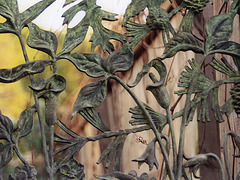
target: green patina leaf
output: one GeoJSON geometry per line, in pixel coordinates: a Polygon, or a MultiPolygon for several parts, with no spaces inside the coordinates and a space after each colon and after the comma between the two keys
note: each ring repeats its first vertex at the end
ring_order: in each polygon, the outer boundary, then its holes
{"type": "Polygon", "coordinates": [[[86,108],[96,107],[103,103],[106,97],[107,93],[107,85],[108,79],[103,79],[98,81],[87,85],[81,89],[80,93],[79,93],[77,98],[73,107],[72,117],[74,116],[80,111],[86,108]]]}
{"type": "Polygon", "coordinates": [[[123,25],[126,25],[126,22],[130,19],[128,18],[134,17],[138,15],[147,7],[149,2],[144,0],[132,0],[131,4],[129,4],[124,15],[123,20],[123,25]]]}
{"type": "Polygon", "coordinates": [[[182,30],[184,32],[192,33],[193,23],[195,15],[195,14],[194,12],[190,10],[191,11],[188,11],[186,15],[184,17],[181,23],[181,26],[180,26],[178,31],[182,30]]]}
{"type": "Polygon", "coordinates": [[[121,49],[110,54],[107,60],[103,61],[103,65],[108,72],[112,74],[116,73],[117,72],[123,72],[128,70],[132,67],[134,58],[133,55],[132,51],[129,49],[128,45],[124,45],[121,49]]]}
{"type": "Polygon", "coordinates": [[[67,31],[67,33],[65,37],[63,47],[60,53],[59,53],[60,55],[69,53],[80,44],[82,43],[85,38],[86,35],[88,30],[89,24],[88,20],[83,19],[78,25],[72,28],[68,28],[67,31]]]}
{"type": "Polygon", "coordinates": [[[86,1],[82,1],[80,2],[76,5],[75,5],[67,10],[67,12],[66,10],[62,16],[63,17],[64,17],[63,25],[64,24],[69,24],[77,13],[80,11],[87,11],[88,7],[87,6],[86,1]]]}
{"type": "MultiPolygon", "coordinates": [[[[181,87],[189,88],[195,76],[196,78],[197,76],[196,82],[193,88],[193,93],[200,93],[207,89],[211,86],[213,82],[207,77],[203,74],[203,73],[199,68],[196,61],[193,59],[191,60],[189,60],[190,67],[186,66],[185,65],[185,70],[187,71],[183,71],[181,74],[181,77],[180,77],[178,86],[181,87]]],[[[187,89],[183,90],[181,90],[174,92],[179,95],[186,94],[187,94],[187,89]]]]}
{"type": "Polygon", "coordinates": [[[102,59],[99,55],[95,54],[87,54],[75,53],[73,54],[66,54],[59,57],[65,59],[66,59],[73,63],[76,68],[80,71],[86,73],[88,76],[93,77],[95,78],[104,76],[108,74],[105,69],[101,65],[103,61],[102,59]]]}
{"type": "Polygon", "coordinates": [[[128,41],[130,49],[133,50],[140,41],[152,30],[146,25],[144,24],[139,24],[129,21],[127,21],[124,26],[126,27],[126,28],[129,32],[124,35],[127,37],[131,37],[133,38],[129,41],[128,41]]]}
{"type": "MultiPolygon", "coordinates": [[[[4,23],[3,27],[2,27],[5,32],[15,33],[16,34],[18,33],[17,30],[22,30],[23,27],[27,24],[33,20],[43,11],[56,0],[45,0],[41,1],[30,7],[28,9],[21,13],[19,13],[18,4],[17,0],[0,0],[0,15],[1,15],[7,19],[7,22],[4,23]],[[6,27],[6,24],[8,28],[3,28],[6,27]]],[[[1,31],[1,25],[0,27],[0,33],[1,31]]]]}
{"type": "Polygon", "coordinates": [[[110,30],[106,28],[102,25],[102,20],[112,21],[117,20],[115,17],[117,15],[112,13],[101,10],[99,6],[97,6],[95,1],[88,1],[84,0],[86,1],[82,1],[68,10],[63,15],[65,18],[64,23],[68,24],[79,11],[84,11],[87,13],[78,25],[72,28],[68,28],[67,34],[65,38],[64,45],[62,51],[59,53],[62,54],[68,53],[71,51],[80,44],[82,43],[86,35],[89,26],[91,26],[93,30],[93,34],[90,40],[92,43],[92,48],[91,46],[92,52],[99,45],[101,45],[104,52],[107,51],[110,53],[114,50],[113,44],[109,42],[110,39],[114,39],[120,41],[120,42],[124,42],[123,36],[120,34],[110,30]]]}
{"type": "Polygon", "coordinates": [[[213,90],[212,101],[212,109],[214,112],[214,116],[217,122],[219,123],[224,122],[224,120],[222,114],[220,110],[220,108],[218,100],[218,88],[216,88],[213,90]]]}
{"type": "Polygon", "coordinates": [[[179,32],[166,44],[164,53],[163,54],[161,57],[161,59],[164,59],[172,57],[178,52],[181,51],[188,51],[190,50],[196,53],[204,53],[203,49],[202,48],[202,44],[195,38],[194,37],[191,33],[183,32],[179,32]]]}
{"type": "MultiPolygon", "coordinates": [[[[144,104],[146,110],[147,110],[156,126],[157,127],[161,130],[164,128],[167,123],[167,120],[166,116],[159,113],[154,110],[150,107],[148,105],[144,104]]],[[[133,108],[130,108],[129,112],[133,115],[130,117],[134,120],[129,121],[130,124],[134,126],[137,125],[149,124],[146,118],[141,109],[137,106],[133,108]]]]}
{"type": "Polygon", "coordinates": [[[1,15],[7,19],[8,19],[12,22],[14,22],[15,18],[18,14],[19,13],[17,0],[0,0],[0,15],[1,15]]]}
{"type": "Polygon", "coordinates": [[[55,57],[58,44],[58,41],[56,36],[54,33],[40,29],[38,26],[32,23],[29,23],[28,26],[30,33],[27,39],[27,45],[33,48],[44,52],[53,57],[55,57]]]}
{"type": "Polygon", "coordinates": [[[231,12],[240,14],[240,1],[238,0],[234,0],[232,4],[231,3],[230,12],[231,12]]]}
{"type": "Polygon", "coordinates": [[[203,11],[204,7],[205,7],[207,2],[209,2],[209,0],[183,0],[183,2],[187,8],[188,9],[194,12],[195,13],[199,13],[199,12],[203,11]]]}
{"type": "Polygon", "coordinates": [[[238,70],[239,72],[240,70],[240,57],[233,56],[232,58],[238,70]]]}
{"type": "MultiPolygon", "coordinates": [[[[110,165],[114,157],[115,153],[119,153],[119,151],[122,152],[122,149],[126,139],[127,135],[120,135],[122,136],[117,136],[107,147],[103,152],[98,161],[97,160],[97,164],[100,164],[103,160],[107,159],[106,160],[105,168],[108,168],[110,165]],[[121,146],[121,150],[120,148],[121,146]]],[[[119,156],[120,155],[119,157],[116,157],[116,158],[121,158],[121,154],[120,152],[119,156]]],[[[120,160],[118,159],[118,163],[120,160]]]]}
{"type": "MultiPolygon", "coordinates": [[[[118,146],[116,150],[115,156],[115,160],[113,170],[114,172],[122,170],[121,169],[121,167],[122,163],[121,165],[122,155],[123,149],[125,142],[125,141],[127,137],[127,135],[122,135],[119,141],[118,146]]],[[[107,161],[110,161],[111,157],[110,159],[110,155],[107,161]]]]}
{"type": "Polygon", "coordinates": [[[159,5],[154,4],[160,1],[156,1],[152,0],[154,1],[148,1],[150,2],[149,5],[148,10],[149,8],[149,15],[147,16],[146,23],[151,29],[152,30],[167,30],[171,25],[169,21],[170,21],[170,14],[165,10],[159,7],[161,6],[159,5]]]}
{"type": "Polygon", "coordinates": [[[96,6],[96,8],[92,9],[91,12],[87,11],[86,13],[90,15],[90,25],[93,29],[93,34],[90,40],[92,43],[91,51],[92,50],[93,52],[95,48],[100,44],[104,52],[106,52],[111,53],[113,50],[114,52],[114,47],[112,43],[108,40],[112,39],[117,40],[123,43],[124,42],[123,35],[120,34],[116,32],[110,30],[106,28],[102,25],[102,20],[112,21],[118,19],[114,18],[117,15],[115,14],[106,12],[101,10],[100,7],[96,6]]]}
{"type": "MultiPolygon", "coordinates": [[[[64,149],[66,150],[64,153],[61,157],[61,158],[58,159],[56,163],[59,166],[57,167],[61,167],[65,165],[69,165],[73,163],[69,163],[74,159],[76,159],[76,157],[81,148],[87,143],[87,142],[86,138],[80,138],[82,139],[76,138],[75,137],[75,142],[74,142],[69,145],[66,146],[68,147],[64,149]]],[[[77,172],[81,172],[83,171],[79,171],[77,172]]],[[[80,174],[78,175],[82,175],[84,174],[80,174]]],[[[68,170],[71,170],[71,166],[70,169],[68,170]]]]}
{"type": "Polygon", "coordinates": [[[10,21],[6,21],[5,23],[0,24],[0,33],[15,33],[15,30],[14,30],[10,21]]]}
{"type": "Polygon", "coordinates": [[[65,6],[74,2],[78,0],[66,0],[64,4],[64,6],[65,6]]]}
{"type": "Polygon", "coordinates": [[[33,124],[33,116],[36,111],[36,107],[35,106],[31,106],[33,107],[28,108],[21,113],[19,119],[17,123],[17,126],[15,130],[14,129],[14,134],[19,138],[26,136],[31,132],[33,124]]]}
{"type": "Polygon", "coordinates": [[[23,78],[28,75],[40,73],[44,71],[45,67],[49,65],[53,61],[47,60],[37,60],[39,61],[35,61],[20,65],[11,69],[0,69],[0,82],[5,83],[9,83],[17,81],[23,78]]]}
{"type": "Polygon", "coordinates": [[[10,143],[8,144],[4,144],[0,143],[0,168],[4,167],[4,166],[10,162],[13,156],[13,148],[11,144],[10,143]]]}
{"type": "Polygon", "coordinates": [[[235,56],[239,58],[240,56],[240,44],[237,43],[232,41],[222,41],[217,43],[209,49],[208,53],[209,55],[212,54],[219,53],[226,54],[231,56],[235,56]]]}
{"type": "Polygon", "coordinates": [[[191,104],[191,106],[188,111],[188,114],[187,119],[185,123],[185,126],[189,126],[187,125],[192,121],[194,116],[197,109],[197,106],[200,101],[200,100],[196,103],[197,102],[192,103],[194,102],[189,103],[191,104]]]}
{"type": "Polygon", "coordinates": [[[214,57],[212,62],[210,64],[212,67],[220,72],[221,72],[229,76],[230,77],[236,76],[236,72],[237,73],[233,68],[227,61],[225,58],[223,58],[221,59],[223,63],[222,63],[215,57],[214,57]]]}
{"type": "Polygon", "coordinates": [[[84,108],[84,109],[79,111],[79,115],[80,114],[91,124],[96,128],[102,132],[106,131],[110,131],[109,130],[105,125],[102,120],[99,113],[93,108],[84,108]]]}
{"type": "Polygon", "coordinates": [[[124,42],[123,37],[122,35],[116,32],[110,30],[104,27],[100,22],[100,19],[99,22],[95,22],[94,25],[95,26],[91,25],[93,29],[93,33],[94,32],[90,40],[91,43],[92,41],[91,51],[93,52],[98,45],[102,45],[101,46],[104,52],[106,52],[110,53],[114,51],[114,47],[112,43],[108,40],[113,39],[114,39],[119,41],[123,43],[124,42]]]}
{"type": "Polygon", "coordinates": [[[228,116],[232,113],[234,109],[233,102],[233,98],[231,98],[233,97],[229,98],[227,102],[220,108],[220,110],[222,114],[226,114],[226,116],[228,116]]]}
{"type": "Polygon", "coordinates": [[[11,142],[11,135],[13,131],[13,124],[11,120],[11,119],[6,116],[4,116],[1,112],[0,110],[0,139],[4,139],[8,141],[9,142],[11,142]]]}
{"type": "Polygon", "coordinates": [[[210,122],[209,110],[210,94],[208,94],[207,98],[203,99],[201,102],[200,108],[199,109],[198,116],[197,120],[203,122],[210,122]]]}
{"type": "Polygon", "coordinates": [[[57,0],[43,0],[39,2],[30,7],[26,10],[20,14],[20,21],[22,25],[23,26],[27,25],[29,23],[33,20],[40,14],[49,6],[54,2],[57,0]]]}
{"type": "Polygon", "coordinates": [[[226,42],[228,41],[232,34],[233,26],[233,18],[235,17],[235,13],[225,13],[227,14],[222,14],[215,16],[214,16],[207,21],[206,25],[206,29],[207,37],[206,44],[205,48],[207,52],[212,51],[211,49],[213,49],[217,43],[226,42]]]}

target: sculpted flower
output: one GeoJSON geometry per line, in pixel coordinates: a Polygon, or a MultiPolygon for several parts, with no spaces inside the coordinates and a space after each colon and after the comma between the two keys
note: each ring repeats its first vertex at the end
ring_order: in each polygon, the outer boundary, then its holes
{"type": "Polygon", "coordinates": [[[147,163],[149,166],[149,168],[150,172],[155,164],[157,170],[159,165],[155,155],[155,147],[156,139],[155,139],[149,143],[145,151],[142,155],[143,156],[141,156],[136,159],[132,160],[133,161],[138,162],[138,168],[140,168],[140,167],[143,163],[147,163]]]}
{"type": "Polygon", "coordinates": [[[199,178],[196,174],[197,170],[201,167],[200,166],[207,162],[208,156],[205,154],[200,154],[192,158],[183,165],[184,168],[188,168],[190,169],[190,173],[194,173],[193,174],[195,178],[199,178]]]}
{"type": "Polygon", "coordinates": [[[60,169],[60,171],[64,178],[62,179],[84,179],[85,176],[84,171],[84,166],[80,163],[76,162],[78,161],[74,159],[71,159],[71,160],[64,164],[60,169]]]}
{"type": "Polygon", "coordinates": [[[14,171],[15,173],[16,174],[11,174],[9,177],[10,180],[17,180],[21,179],[28,180],[36,180],[37,171],[36,171],[35,167],[30,165],[30,166],[25,165],[23,168],[17,167],[16,167],[14,171]]]}
{"type": "Polygon", "coordinates": [[[184,0],[183,2],[186,6],[186,8],[192,10],[192,11],[197,13],[201,12],[206,5],[207,2],[208,4],[209,0],[184,0]]]}

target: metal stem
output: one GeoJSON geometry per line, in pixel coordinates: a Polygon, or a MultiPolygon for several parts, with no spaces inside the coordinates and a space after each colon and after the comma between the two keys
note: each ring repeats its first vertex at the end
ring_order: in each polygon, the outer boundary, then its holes
{"type": "MultiPolygon", "coordinates": [[[[39,121],[40,129],[42,140],[43,149],[45,162],[47,172],[49,173],[50,165],[48,156],[47,147],[46,139],[45,134],[45,129],[43,124],[43,120],[41,114],[40,108],[39,101],[35,92],[33,90],[33,95],[37,111],[39,121]]],[[[22,34],[21,32],[18,32],[17,35],[19,39],[21,46],[22,50],[25,60],[26,63],[28,63],[30,62],[28,56],[25,45],[22,34]]],[[[34,84],[34,76],[32,75],[30,75],[30,78],[31,84],[34,84]]]]}
{"type": "Polygon", "coordinates": [[[164,145],[164,144],[161,139],[161,134],[157,129],[151,117],[144,107],[143,103],[141,102],[133,92],[119,77],[115,75],[116,76],[112,76],[113,80],[114,79],[122,85],[132,97],[136,103],[142,111],[148,121],[148,122],[154,133],[157,139],[159,144],[162,151],[163,156],[167,167],[169,178],[170,176],[170,180],[175,180],[173,172],[171,168],[169,159],[168,154],[164,145]]]}

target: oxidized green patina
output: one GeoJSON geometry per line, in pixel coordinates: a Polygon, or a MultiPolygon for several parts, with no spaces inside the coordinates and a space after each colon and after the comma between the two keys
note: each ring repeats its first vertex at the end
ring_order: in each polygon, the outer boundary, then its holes
{"type": "MultiPolygon", "coordinates": [[[[191,172],[196,178],[196,171],[211,158],[215,159],[221,170],[221,178],[225,179],[223,164],[214,153],[200,154],[191,158],[186,158],[183,153],[184,145],[184,138],[186,126],[191,122],[199,104],[198,121],[210,122],[209,111],[212,106],[216,122],[224,122],[223,115],[228,115],[235,109],[236,114],[240,114],[240,44],[229,40],[233,30],[233,20],[237,14],[240,14],[240,0],[234,0],[227,13],[214,16],[207,21],[205,30],[207,35],[204,44],[194,37],[192,30],[193,17],[202,11],[208,2],[207,0],[185,0],[175,9],[169,12],[160,7],[166,0],[133,0],[126,10],[122,24],[127,30],[127,34],[119,34],[103,26],[101,21],[116,21],[115,14],[104,11],[96,4],[96,0],[84,0],[73,6],[63,14],[65,24],[69,24],[75,15],[80,11],[85,11],[86,15],[74,28],[68,28],[62,49],[57,53],[58,43],[57,36],[53,33],[41,29],[32,22],[42,11],[54,2],[54,0],[44,0],[34,5],[23,12],[19,14],[17,0],[0,0],[0,13],[7,21],[0,25],[0,33],[13,33],[19,38],[26,63],[10,69],[0,69],[0,83],[12,83],[30,75],[31,86],[30,87],[33,92],[34,104],[22,112],[15,128],[10,118],[0,113],[0,142],[0,169],[11,161],[14,152],[24,165],[16,168],[15,174],[10,174],[9,179],[36,179],[37,171],[23,157],[18,146],[19,139],[25,137],[31,132],[33,125],[33,115],[37,112],[42,138],[42,147],[45,158],[45,167],[50,180],[54,179],[57,173],[61,174],[61,179],[85,179],[84,166],[76,160],[77,154],[86,143],[112,137],[114,138],[104,151],[97,162],[98,164],[106,161],[106,169],[113,163],[113,172],[105,175],[95,175],[97,179],[149,180],[149,175],[144,173],[139,176],[134,170],[127,174],[121,173],[121,156],[126,137],[130,134],[151,129],[156,136],[147,146],[142,156],[133,160],[138,163],[140,169],[143,163],[147,163],[151,171],[154,166],[158,169],[159,163],[156,158],[155,144],[159,143],[165,163],[165,169],[163,179],[179,180],[183,178],[189,180],[191,172]],[[58,74],[57,63],[63,59],[68,60],[80,71],[97,80],[83,87],[80,91],[73,107],[72,118],[78,113],[102,133],[92,137],[83,137],[75,133],[59,120],[57,113],[58,95],[66,88],[66,79],[58,74]],[[131,125],[136,127],[112,132],[103,122],[100,115],[95,108],[103,103],[107,96],[107,86],[110,79],[117,81],[131,96],[137,105],[129,110],[132,115],[131,125]],[[180,111],[171,115],[169,108],[170,100],[165,84],[167,70],[164,61],[175,55],[180,51],[192,51],[201,55],[201,60],[189,59],[189,64],[182,73],[179,82],[179,87],[185,88],[175,93],[179,95],[186,95],[185,107],[180,111]],[[154,30],[163,31],[164,53],[159,57],[148,62],[138,74],[134,83],[130,85],[125,83],[117,74],[117,72],[126,72],[133,66],[134,58],[133,51],[137,45],[147,34],[154,30]],[[167,113],[161,114],[142,102],[134,93],[132,88],[136,86],[147,73],[150,77],[153,83],[146,87],[154,96],[159,104],[167,113]],[[224,57],[220,60],[214,57],[210,65],[216,70],[227,75],[227,78],[219,81],[212,81],[202,72],[201,68],[206,58],[216,53],[230,56],[237,67],[233,68],[224,57]],[[90,40],[92,43],[92,54],[70,53],[85,39],[89,26],[94,30],[90,40]],[[221,107],[218,102],[218,88],[224,84],[235,84],[230,93],[232,97],[221,107]],[[44,60],[30,61],[26,49],[27,45],[32,48],[47,53],[52,60],[44,60]],[[170,22],[173,16],[182,9],[186,9],[186,14],[176,32],[170,22]],[[172,121],[181,116],[182,125],[180,129],[181,134],[179,143],[176,142],[172,121]],[[138,24],[130,19],[138,15],[146,8],[149,12],[145,24],[138,24]],[[47,66],[52,66],[52,76],[47,79],[34,79],[34,75],[42,73],[47,66]],[[109,54],[108,58],[104,60],[98,55],[93,53],[99,44],[103,51],[109,54]],[[113,39],[122,43],[122,49],[115,50],[114,45],[109,41],[113,39]],[[162,129],[168,124],[170,128],[171,139],[162,133],[162,129]],[[41,114],[39,101],[42,97],[45,101],[45,115],[41,114]],[[23,39],[22,30],[25,27],[29,29],[29,33],[26,44],[23,39]],[[56,126],[69,135],[65,137],[54,132],[56,126]],[[159,81],[154,74],[149,72],[151,68],[155,68],[160,76],[159,81]],[[65,144],[54,152],[54,142],[65,144]],[[170,147],[173,147],[173,163],[169,159],[170,147]],[[50,135],[46,136],[45,122],[50,135]],[[190,168],[190,174],[188,174],[185,168],[190,168]],[[188,162],[183,164],[184,157],[188,162]],[[209,100],[212,94],[212,101],[209,100]]],[[[240,149],[240,137],[233,132],[227,132],[225,139],[224,148],[228,179],[232,179],[227,153],[227,136],[232,136],[237,148],[240,149]]],[[[66,0],[65,6],[72,3],[77,0],[66,0]]]]}

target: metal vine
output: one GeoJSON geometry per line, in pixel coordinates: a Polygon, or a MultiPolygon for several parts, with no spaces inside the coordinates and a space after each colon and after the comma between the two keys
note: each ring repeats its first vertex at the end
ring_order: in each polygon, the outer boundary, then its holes
{"type": "MultiPolygon", "coordinates": [[[[155,145],[159,143],[165,163],[164,179],[168,177],[172,180],[190,179],[189,175],[185,169],[189,168],[190,174],[197,178],[196,171],[212,157],[221,168],[221,178],[225,179],[223,165],[218,156],[212,153],[198,155],[190,158],[186,158],[183,151],[184,145],[184,137],[186,126],[191,122],[196,111],[199,106],[198,120],[204,122],[210,121],[209,112],[212,107],[216,121],[220,123],[224,121],[223,115],[229,115],[233,110],[240,115],[240,44],[229,40],[233,30],[233,20],[236,15],[240,15],[240,0],[233,0],[228,12],[211,17],[205,24],[206,39],[204,46],[193,34],[192,29],[194,16],[202,12],[209,0],[183,0],[176,9],[168,12],[160,7],[166,0],[134,0],[128,5],[121,24],[128,30],[126,34],[120,34],[103,26],[101,21],[116,21],[115,14],[103,10],[96,4],[96,0],[83,0],[70,8],[63,14],[64,24],[68,25],[79,11],[86,11],[85,17],[74,27],[67,29],[62,49],[58,51],[58,39],[54,33],[42,29],[32,22],[39,14],[56,0],[42,0],[21,13],[19,12],[17,0],[0,0],[0,15],[7,20],[0,24],[0,33],[11,33],[17,36],[21,45],[25,63],[10,69],[0,69],[0,83],[14,83],[29,75],[31,83],[30,88],[34,98],[34,104],[22,112],[15,127],[10,118],[0,113],[0,168],[6,166],[15,155],[22,161],[22,167],[16,167],[14,174],[9,174],[9,179],[37,179],[37,170],[23,156],[19,148],[19,139],[25,137],[31,132],[34,123],[33,116],[37,113],[41,132],[42,149],[45,159],[45,168],[51,180],[58,174],[64,179],[85,179],[84,165],[77,161],[76,156],[83,146],[89,142],[114,137],[111,142],[102,153],[97,163],[106,162],[105,166],[107,169],[114,159],[113,173],[94,176],[98,179],[141,180],[156,179],[145,173],[139,175],[133,170],[127,174],[121,173],[121,158],[125,140],[129,134],[144,131],[151,129],[155,135],[154,139],[149,143],[141,156],[133,160],[140,168],[143,163],[148,164],[150,170],[158,168],[159,163],[156,158],[155,145]],[[78,113],[102,133],[92,137],[84,137],[74,132],[61,122],[57,114],[58,95],[66,89],[66,79],[58,73],[57,63],[63,60],[68,60],[80,71],[97,80],[81,88],[73,107],[72,118],[78,113]],[[96,108],[104,102],[107,96],[107,85],[110,80],[115,80],[128,92],[137,105],[128,111],[133,115],[130,123],[134,128],[113,131],[106,126],[96,108]],[[178,86],[185,88],[175,93],[179,95],[187,95],[185,106],[182,110],[171,115],[169,107],[170,99],[165,84],[167,69],[164,63],[167,59],[175,55],[180,51],[192,51],[201,55],[201,60],[191,59],[180,77],[178,86]],[[117,72],[126,72],[132,68],[134,61],[133,51],[139,42],[150,32],[156,30],[161,31],[165,49],[162,55],[145,64],[132,84],[127,84],[119,77],[117,72]],[[166,114],[161,114],[142,102],[134,93],[132,88],[138,85],[142,78],[148,73],[153,83],[145,88],[152,93],[161,107],[166,110],[166,114]],[[212,81],[200,70],[207,56],[217,53],[230,56],[236,67],[232,67],[225,57],[221,59],[213,58],[210,64],[215,70],[227,75],[227,78],[219,81],[212,81]],[[218,88],[224,84],[233,84],[230,99],[221,107],[218,102],[218,88]],[[83,42],[90,26],[93,30],[90,40],[92,53],[88,54],[71,52],[83,42]],[[50,56],[52,60],[30,60],[25,46],[44,52],[50,56]],[[184,9],[186,13],[177,31],[172,26],[170,21],[176,13],[184,9]],[[182,124],[180,128],[181,134],[179,143],[176,142],[172,121],[181,116],[182,124]],[[132,18],[136,17],[147,8],[149,12],[144,25],[133,22],[132,18]],[[52,76],[47,79],[35,78],[36,74],[43,73],[47,66],[53,67],[52,76]],[[93,52],[98,45],[109,54],[106,60],[93,52]],[[171,139],[162,133],[163,128],[168,124],[170,128],[171,139]],[[115,50],[112,39],[121,42],[122,46],[119,50],[115,50]],[[44,99],[45,107],[45,115],[41,113],[39,100],[44,99]],[[22,28],[28,28],[29,34],[25,43],[22,32],[22,28]],[[55,132],[55,127],[61,128],[67,135],[66,137],[55,132]],[[149,72],[152,67],[161,75],[159,80],[154,74],[149,72]],[[170,145],[173,147],[173,163],[169,159],[170,145]],[[55,150],[55,143],[62,143],[61,148],[55,150]],[[188,162],[183,163],[184,157],[188,162]],[[208,101],[212,95],[212,102],[208,101]],[[47,137],[45,131],[49,132],[47,137]]],[[[226,134],[224,145],[225,161],[228,179],[232,179],[227,153],[227,137],[232,136],[237,148],[240,149],[240,137],[231,131],[226,134]]],[[[64,6],[72,3],[77,0],[66,0],[64,6]]]]}

